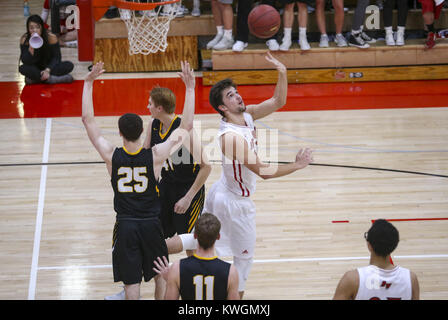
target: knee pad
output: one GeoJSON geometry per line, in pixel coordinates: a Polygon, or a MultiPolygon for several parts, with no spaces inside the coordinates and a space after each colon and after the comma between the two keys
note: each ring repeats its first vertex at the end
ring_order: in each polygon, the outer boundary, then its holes
{"type": "Polygon", "coordinates": [[[246,281],[247,281],[249,273],[250,273],[251,267],[253,263],[253,258],[245,258],[245,259],[237,257],[234,257],[233,262],[234,265],[238,272],[239,278],[239,286],[238,291],[241,292],[245,290],[246,281]]]}
{"type": "Polygon", "coordinates": [[[192,233],[187,233],[185,234],[180,234],[179,236],[182,242],[184,252],[186,250],[193,250],[197,249],[197,241],[192,233]]]}

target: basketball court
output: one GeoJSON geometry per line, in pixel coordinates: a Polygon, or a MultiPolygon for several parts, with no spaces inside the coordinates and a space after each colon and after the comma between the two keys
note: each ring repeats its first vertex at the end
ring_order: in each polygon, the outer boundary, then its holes
{"type": "MultiPolygon", "coordinates": [[[[246,285],[245,299],[324,300],[332,298],[338,281],[347,270],[368,265],[369,255],[363,235],[375,219],[383,218],[391,221],[400,232],[400,242],[392,257],[394,264],[409,268],[418,275],[421,299],[448,300],[448,80],[412,81],[289,84],[287,104],[282,110],[256,122],[260,147],[265,161],[280,162],[293,161],[298,148],[309,147],[314,150],[314,164],[285,177],[266,181],[258,179],[256,192],[252,197],[257,209],[257,240],[253,267],[246,285]]],[[[0,99],[0,244],[0,299],[87,299],[98,300],[122,290],[121,284],[113,282],[111,254],[112,234],[115,218],[110,178],[103,162],[89,141],[81,120],[82,81],[91,62],[78,62],[76,48],[62,48],[62,56],[75,64],[72,84],[25,86],[23,77],[18,73],[19,39],[25,30],[22,4],[19,0],[0,3],[2,32],[0,99]]],[[[107,73],[93,84],[95,116],[106,138],[121,147],[117,124],[118,117],[127,111],[142,115],[146,126],[149,118],[147,103],[149,90],[156,84],[172,89],[177,95],[176,113],[181,115],[185,88],[175,72],[152,72],[148,73],[107,73]]],[[[214,166],[206,185],[207,190],[221,176],[220,153],[214,141],[220,118],[208,103],[209,86],[203,84],[202,72],[197,71],[195,126],[214,166]]],[[[260,102],[272,96],[275,85],[242,85],[238,89],[247,104],[260,102]]],[[[142,284],[142,299],[154,299],[154,285],[153,281],[142,284]]],[[[43,1],[30,1],[32,13],[40,14],[43,1]]],[[[170,256],[171,261],[184,257],[183,253],[170,256]]]]}

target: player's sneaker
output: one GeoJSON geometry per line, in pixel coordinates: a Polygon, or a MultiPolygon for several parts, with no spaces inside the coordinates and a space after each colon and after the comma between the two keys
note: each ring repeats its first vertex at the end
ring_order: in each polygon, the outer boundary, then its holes
{"type": "Polygon", "coordinates": [[[224,50],[231,49],[234,43],[234,41],[232,37],[228,38],[230,37],[223,36],[219,42],[212,48],[215,50],[224,50]]]}
{"type": "Polygon", "coordinates": [[[300,46],[301,50],[307,51],[305,50],[310,50],[310,46],[305,35],[305,37],[300,37],[299,35],[299,39],[298,42],[300,46]]]}
{"type": "Polygon", "coordinates": [[[239,40],[235,42],[232,47],[232,51],[237,52],[242,52],[248,45],[248,43],[247,42],[239,41],[239,40]]]}
{"type": "Polygon", "coordinates": [[[217,45],[222,38],[223,37],[223,33],[218,33],[212,40],[207,43],[206,47],[207,49],[211,49],[216,45],[217,45]]]}
{"type": "Polygon", "coordinates": [[[357,34],[355,34],[351,33],[348,42],[349,46],[354,46],[362,49],[366,49],[370,47],[369,44],[364,41],[359,33],[357,34]]]}
{"type": "Polygon", "coordinates": [[[319,47],[324,48],[330,47],[329,46],[329,39],[327,34],[321,34],[320,38],[319,47]]]}
{"type": "Polygon", "coordinates": [[[287,39],[283,38],[281,45],[279,47],[280,50],[283,51],[288,51],[292,44],[291,39],[289,38],[287,39]]]}
{"type": "Polygon", "coordinates": [[[342,34],[336,34],[334,41],[337,45],[339,47],[344,47],[348,46],[347,42],[345,38],[342,34]]]}
{"type": "Polygon", "coordinates": [[[122,291],[116,294],[108,296],[105,297],[104,300],[125,300],[125,293],[124,288],[122,291]]]}
{"type": "Polygon", "coordinates": [[[280,46],[279,45],[276,39],[271,39],[267,41],[266,44],[270,51],[278,51],[280,46]]]}
{"type": "Polygon", "coordinates": [[[425,43],[425,47],[426,49],[430,49],[434,47],[435,46],[435,42],[436,36],[434,32],[429,32],[426,39],[425,43]]]}

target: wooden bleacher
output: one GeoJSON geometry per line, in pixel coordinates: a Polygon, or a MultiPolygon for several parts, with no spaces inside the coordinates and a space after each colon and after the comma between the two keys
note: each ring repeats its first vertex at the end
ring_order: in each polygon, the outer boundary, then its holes
{"type": "MultiPolygon", "coordinates": [[[[233,77],[238,84],[254,84],[275,83],[277,78],[274,70],[266,70],[264,55],[267,49],[264,43],[256,40],[240,53],[236,53],[231,50],[219,51],[205,50],[203,40],[201,45],[199,38],[212,38],[216,31],[212,15],[203,13],[200,17],[186,16],[172,20],[168,37],[168,47],[165,53],[130,56],[127,51],[127,31],[125,25],[119,18],[98,20],[95,26],[95,62],[101,60],[105,62],[107,71],[116,72],[178,71],[180,60],[188,60],[195,70],[200,70],[202,60],[211,60],[212,71],[203,71],[203,84],[210,85],[226,77],[233,77]]],[[[288,52],[277,51],[272,53],[287,65],[289,82],[347,82],[393,80],[448,79],[448,40],[441,39],[432,50],[424,50],[423,39],[406,40],[406,45],[401,47],[387,47],[383,41],[379,41],[368,49],[360,49],[352,47],[339,48],[330,42],[330,48],[319,48],[317,42],[310,42],[312,49],[306,52],[301,51],[295,42],[288,52]]],[[[407,30],[422,30],[421,10],[410,9],[407,21],[407,30]]],[[[445,8],[435,28],[448,28],[448,10],[445,8]]],[[[326,11],[327,33],[334,33],[333,13],[326,11]]],[[[313,12],[309,16],[308,33],[318,32],[315,16],[313,12]]],[[[344,32],[349,31],[353,14],[353,9],[345,15],[344,32]]],[[[396,21],[396,11],[394,11],[394,21],[396,21]]]]}

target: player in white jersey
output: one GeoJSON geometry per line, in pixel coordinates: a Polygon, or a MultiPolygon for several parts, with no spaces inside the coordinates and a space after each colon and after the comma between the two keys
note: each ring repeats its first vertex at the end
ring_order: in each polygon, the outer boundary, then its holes
{"type": "Polygon", "coordinates": [[[220,179],[211,187],[206,199],[204,211],[212,213],[222,222],[221,237],[216,243],[216,249],[218,256],[233,256],[233,262],[239,273],[239,291],[242,298],[246,281],[252,264],[256,239],[255,212],[255,206],[250,197],[254,192],[257,176],[266,179],[283,176],[304,168],[312,161],[312,153],[310,149],[300,149],[294,162],[282,165],[262,163],[257,154],[257,138],[254,120],[262,118],[276,111],[286,103],[287,93],[287,74],[285,66],[268,52],[265,59],[274,66],[279,72],[278,80],[272,98],[255,105],[246,106],[235,85],[231,79],[226,79],[218,82],[211,89],[209,99],[210,103],[215,110],[222,115],[218,137],[219,142],[222,153],[222,174],[220,179]]]}
{"type": "Polygon", "coordinates": [[[394,251],[398,244],[399,240],[399,232],[390,222],[380,219],[375,221],[369,231],[364,234],[368,248],[371,254],[370,261],[370,265],[346,272],[340,281],[336,289],[333,299],[344,300],[419,300],[419,283],[416,275],[408,269],[398,266],[394,266],[391,261],[390,254],[394,251]]]}

